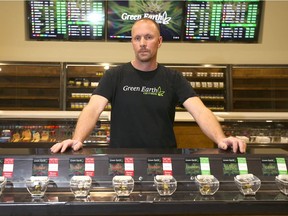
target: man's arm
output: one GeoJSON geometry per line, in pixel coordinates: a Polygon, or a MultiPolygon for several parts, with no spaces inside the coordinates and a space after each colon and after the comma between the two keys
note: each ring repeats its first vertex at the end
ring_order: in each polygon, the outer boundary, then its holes
{"type": "Polygon", "coordinates": [[[104,97],[97,95],[93,95],[90,99],[89,103],[85,106],[80,115],[78,119],[74,134],[72,139],[68,139],[54,145],[50,148],[51,152],[55,153],[59,151],[63,152],[69,147],[74,148],[72,149],[76,151],[82,148],[84,140],[86,139],[94,128],[100,116],[108,102],[108,100],[104,97]]]}
{"type": "Polygon", "coordinates": [[[243,153],[246,151],[246,143],[241,140],[234,137],[230,137],[226,138],[221,127],[221,126],[218,121],[214,114],[208,109],[198,97],[191,97],[186,100],[183,104],[183,105],[187,110],[193,117],[205,135],[218,145],[218,147],[225,150],[229,147],[231,147],[235,153],[236,152],[239,151],[238,150],[243,153]]]}

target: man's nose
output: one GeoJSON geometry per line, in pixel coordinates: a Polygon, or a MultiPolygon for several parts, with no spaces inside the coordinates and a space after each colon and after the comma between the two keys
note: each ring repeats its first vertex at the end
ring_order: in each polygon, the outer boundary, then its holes
{"type": "Polygon", "coordinates": [[[141,46],[146,46],[146,41],[144,37],[141,37],[140,42],[140,46],[143,47],[141,46]]]}

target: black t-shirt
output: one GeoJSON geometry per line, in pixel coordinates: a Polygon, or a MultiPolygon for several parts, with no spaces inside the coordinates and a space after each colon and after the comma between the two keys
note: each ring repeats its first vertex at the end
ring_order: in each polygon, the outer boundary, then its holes
{"type": "Polygon", "coordinates": [[[181,73],[159,65],[155,71],[140,71],[134,68],[130,62],[123,65],[107,70],[101,79],[98,86],[94,91],[93,94],[101,95],[108,99],[111,104],[111,116],[110,147],[137,148],[177,148],[173,127],[176,105],[181,104],[190,97],[197,96],[190,84],[181,73]]]}

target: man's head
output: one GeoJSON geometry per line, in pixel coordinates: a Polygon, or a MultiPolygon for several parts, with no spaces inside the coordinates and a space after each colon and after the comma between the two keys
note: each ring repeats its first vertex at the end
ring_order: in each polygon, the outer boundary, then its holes
{"type": "Polygon", "coordinates": [[[137,63],[146,62],[152,62],[152,63],[156,62],[157,56],[157,52],[160,47],[162,43],[162,37],[160,34],[160,28],[158,24],[153,20],[148,18],[142,18],[144,19],[137,20],[134,24],[131,31],[132,35],[132,39],[131,39],[136,58],[135,60],[139,62],[137,63]]]}

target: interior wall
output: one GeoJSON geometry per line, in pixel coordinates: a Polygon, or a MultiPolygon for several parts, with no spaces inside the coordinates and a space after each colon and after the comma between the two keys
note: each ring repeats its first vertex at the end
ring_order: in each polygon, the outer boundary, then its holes
{"type": "MultiPolygon", "coordinates": [[[[198,43],[176,42],[164,43],[159,51],[158,61],[162,63],[179,63],[200,64],[204,63],[221,64],[288,64],[288,29],[286,25],[288,18],[288,0],[266,0],[264,6],[263,23],[260,43],[256,44],[237,44],[198,43]]],[[[27,40],[26,33],[25,8],[24,0],[13,1],[6,1],[0,0],[0,25],[1,29],[0,38],[0,61],[30,61],[61,62],[109,62],[118,63],[130,61],[134,56],[131,44],[128,42],[75,42],[31,41],[27,40]]]]}

